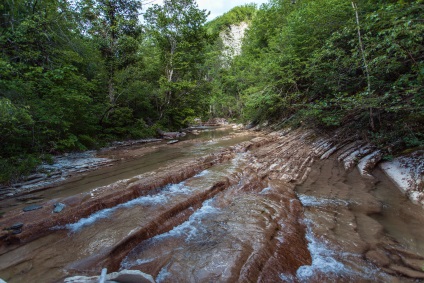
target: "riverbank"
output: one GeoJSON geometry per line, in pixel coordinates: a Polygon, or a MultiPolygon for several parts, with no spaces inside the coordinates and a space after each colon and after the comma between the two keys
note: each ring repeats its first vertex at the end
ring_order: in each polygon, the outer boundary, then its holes
{"type": "MultiPolygon", "coordinates": [[[[96,151],[89,151],[78,153],[70,153],[55,157],[52,164],[44,164],[39,166],[38,170],[24,181],[13,185],[9,187],[2,187],[0,190],[0,212],[5,212],[16,206],[21,207],[25,205],[29,205],[39,203],[47,198],[43,191],[54,191],[61,186],[64,190],[68,190],[70,186],[81,186],[80,180],[91,178],[92,175],[103,174],[107,175],[111,172],[118,170],[115,165],[121,166],[120,164],[128,162],[135,166],[137,162],[134,161],[163,150],[166,152],[180,149],[195,145],[206,140],[213,142],[224,141],[233,137],[243,137],[248,133],[233,125],[229,125],[219,127],[205,128],[194,135],[188,135],[179,139],[178,144],[168,144],[168,139],[147,139],[113,143],[109,146],[96,151]]],[[[166,156],[156,156],[152,158],[161,159],[157,161],[161,163],[166,156]]],[[[107,184],[106,180],[103,184],[98,184],[99,186],[107,184]]],[[[107,180],[113,183],[114,180],[107,180]]]]}

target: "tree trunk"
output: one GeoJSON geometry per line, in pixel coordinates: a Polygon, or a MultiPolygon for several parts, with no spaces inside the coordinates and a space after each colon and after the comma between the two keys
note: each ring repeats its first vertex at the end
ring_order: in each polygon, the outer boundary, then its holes
{"type": "MultiPolygon", "coordinates": [[[[364,47],[363,45],[360,26],[359,16],[357,6],[353,1],[351,3],[354,10],[356,19],[358,36],[358,41],[361,53],[364,69],[365,74],[367,79],[367,92],[369,96],[371,93],[371,83],[369,70],[365,55],[364,47]]],[[[372,131],[373,129],[374,132],[375,128],[373,117],[373,109],[371,106],[369,109],[370,120],[370,124],[372,131]]]]}
{"type": "Polygon", "coordinates": [[[362,41],[360,26],[359,16],[357,7],[356,2],[355,4],[352,0],[352,6],[355,12],[357,26],[358,38],[359,45],[363,62],[364,67],[364,71],[366,75],[367,79],[367,90],[370,94],[371,88],[370,76],[368,66],[365,55],[364,47],[362,41]]]}
{"type": "Polygon", "coordinates": [[[109,73],[108,86],[108,91],[109,101],[111,105],[115,105],[116,101],[115,100],[115,88],[113,80],[114,78],[114,73],[112,69],[109,73]]]}
{"type": "Polygon", "coordinates": [[[110,32],[108,56],[107,62],[109,63],[108,78],[108,91],[109,101],[112,106],[116,105],[115,88],[114,82],[115,72],[115,46],[117,38],[116,31],[117,20],[116,19],[116,7],[114,1],[108,1],[107,5],[109,21],[110,21],[110,32]]]}

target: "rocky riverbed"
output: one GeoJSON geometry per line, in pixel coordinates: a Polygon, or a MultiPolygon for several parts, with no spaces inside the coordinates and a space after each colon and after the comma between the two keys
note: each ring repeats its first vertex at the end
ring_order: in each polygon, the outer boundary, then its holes
{"type": "MultiPolygon", "coordinates": [[[[375,169],[381,155],[374,147],[358,139],[342,139],[336,134],[318,137],[314,132],[301,130],[266,133],[234,145],[222,143],[211,151],[215,142],[205,144],[209,151],[190,148],[189,153],[146,172],[96,187],[87,191],[42,202],[39,209],[27,212],[17,209],[7,212],[0,221],[2,229],[0,257],[0,277],[10,282],[26,281],[36,279],[41,282],[59,282],[73,275],[98,276],[103,267],[113,271],[137,270],[150,275],[157,282],[329,282],[413,282],[424,278],[424,245],[422,239],[423,208],[410,202],[379,168],[375,169]],[[58,202],[66,206],[60,213],[51,213],[58,202]],[[70,246],[74,247],[72,253],[67,252],[70,246]]],[[[409,176],[420,190],[421,169],[416,169],[412,175],[405,173],[401,177],[409,176]]],[[[115,156],[134,155],[138,149],[115,150],[115,156]]],[[[420,164],[420,153],[414,153],[413,157],[420,164]]],[[[165,147],[179,146],[184,149],[184,143],[179,143],[165,147]]]]}

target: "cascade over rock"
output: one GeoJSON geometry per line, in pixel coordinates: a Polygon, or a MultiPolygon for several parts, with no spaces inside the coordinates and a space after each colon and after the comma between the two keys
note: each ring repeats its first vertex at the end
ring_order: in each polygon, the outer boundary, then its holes
{"type": "MultiPolygon", "coordinates": [[[[110,271],[136,270],[149,274],[158,282],[205,282],[209,281],[232,282],[273,282],[282,280],[288,282],[399,282],[412,282],[423,277],[424,251],[419,247],[410,247],[403,237],[384,232],[392,226],[381,216],[387,210],[376,193],[386,194],[391,185],[383,178],[377,183],[369,178],[382,177],[373,170],[378,152],[372,145],[355,137],[344,138],[337,132],[327,136],[317,136],[314,131],[298,129],[272,132],[198,158],[188,158],[182,163],[169,163],[159,170],[143,174],[67,198],[52,200],[43,204],[41,209],[28,212],[17,210],[8,212],[0,222],[0,226],[11,227],[20,222],[21,233],[4,232],[1,237],[2,259],[0,266],[0,276],[15,282],[28,280],[34,276],[23,262],[45,262],[54,272],[38,271],[40,278],[48,278],[52,281],[74,275],[98,276],[100,270],[106,268],[110,271]],[[59,201],[67,206],[61,213],[52,213],[51,209],[59,201]],[[73,253],[65,253],[68,245],[76,246],[73,253]],[[358,162],[363,170],[357,171],[354,167],[358,162]],[[15,277],[3,277],[12,271],[15,277]],[[363,171],[370,176],[361,178],[363,171]]],[[[402,212],[408,217],[423,218],[421,214],[415,215],[407,202],[400,204],[398,199],[398,205],[409,209],[402,212]]]]}

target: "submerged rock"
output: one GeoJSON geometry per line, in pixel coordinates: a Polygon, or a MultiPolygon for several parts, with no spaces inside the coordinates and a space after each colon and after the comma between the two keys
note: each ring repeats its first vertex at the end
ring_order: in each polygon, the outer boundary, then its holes
{"type": "Polygon", "coordinates": [[[20,222],[18,223],[16,223],[11,226],[6,229],[8,230],[15,230],[20,229],[22,228],[24,224],[20,222]]]}
{"type": "Polygon", "coordinates": [[[53,213],[60,213],[66,206],[65,204],[61,203],[56,203],[55,205],[54,203],[54,208],[53,213]]]}
{"type": "MultiPolygon", "coordinates": [[[[69,206],[62,214],[54,215],[47,209],[24,215],[24,219],[12,218],[5,227],[22,220],[26,223],[26,228],[21,235],[14,237],[22,242],[46,231],[53,226],[79,219],[81,223],[73,223],[82,227],[87,215],[92,219],[108,219],[94,230],[88,229],[77,236],[82,239],[81,248],[66,259],[73,272],[96,271],[100,266],[115,270],[120,268],[139,269],[155,275],[158,281],[179,282],[280,282],[324,282],[328,281],[347,282],[397,282],[391,274],[402,276],[403,282],[411,277],[420,279],[423,258],[392,248],[397,244],[384,236],[384,227],[370,216],[382,213],[381,203],[369,193],[375,190],[373,182],[361,182],[359,173],[352,169],[355,162],[360,161],[360,172],[370,173],[375,164],[365,142],[340,141],[316,137],[312,131],[298,131],[289,132],[276,132],[203,157],[170,164],[166,168],[116,182],[80,195],[61,200],[69,206]],[[225,165],[226,174],[203,177],[206,170],[219,164],[225,165]],[[139,210],[131,206],[136,203],[144,206],[151,216],[129,219],[127,215],[137,215],[139,210]],[[108,217],[115,209],[124,207],[134,210],[108,217]],[[196,184],[202,183],[211,180],[211,185],[200,190],[196,184]],[[96,247],[90,257],[84,258],[88,247],[96,247]],[[48,221],[37,214],[49,217],[54,221],[48,221]],[[119,225],[126,221],[137,224],[119,225]],[[115,238],[104,242],[113,234],[115,238]],[[115,237],[116,230],[122,234],[115,237]],[[102,233],[110,228],[114,231],[102,233]]],[[[123,270],[106,276],[106,282],[155,282],[151,276],[135,270],[123,270]]],[[[99,282],[99,276],[67,278],[64,282],[73,283],[99,282]]],[[[51,250],[56,258],[62,258],[68,247],[55,246],[51,250]]],[[[34,274],[27,274],[23,282],[30,282],[34,274]]],[[[35,249],[28,259],[39,252],[35,249]]],[[[45,203],[46,209],[52,203],[45,203]]]]}
{"type": "Polygon", "coordinates": [[[24,207],[23,210],[25,212],[27,212],[40,209],[43,207],[39,205],[29,205],[31,206],[24,207]]]}

